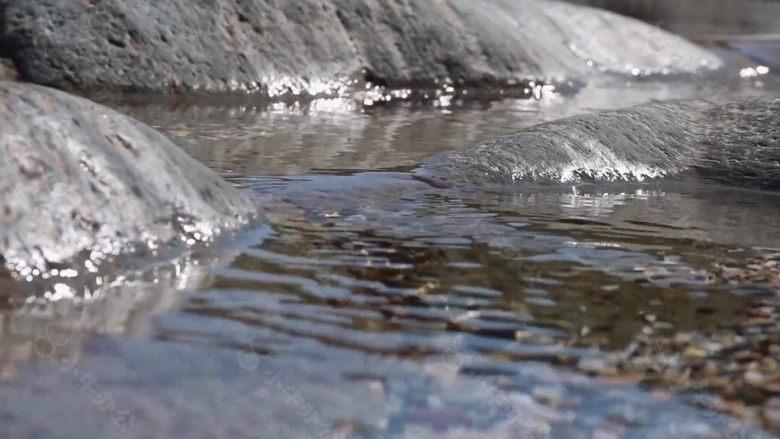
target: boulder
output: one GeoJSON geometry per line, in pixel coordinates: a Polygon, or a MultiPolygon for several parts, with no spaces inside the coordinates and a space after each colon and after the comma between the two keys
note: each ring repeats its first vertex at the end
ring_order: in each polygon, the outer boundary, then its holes
{"type": "Polygon", "coordinates": [[[145,254],[150,258],[163,253],[172,244],[182,244],[182,249],[197,243],[209,243],[219,232],[238,228],[252,219],[256,211],[254,205],[235,188],[171,143],[167,138],[135,120],[93,102],[39,85],[0,82],[0,125],[0,254],[6,270],[0,276],[4,283],[15,277],[29,280],[57,278],[66,283],[81,273],[98,272],[109,264],[101,264],[116,255],[145,254]]]}
{"type": "Polygon", "coordinates": [[[654,24],[672,32],[682,35],[699,36],[708,34],[729,35],[775,33],[780,32],[780,25],[776,18],[780,12],[780,3],[773,0],[567,0],[572,3],[581,4],[602,8],[654,24]]]}
{"type": "Polygon", "coordinates": [[[438,87],[443,79],[471,87],[527,85],[528,81],[593,79],[606,73],[643,74],[676,72],[686,74],[721,65],[720,59],[702,48],[647,24],[606,11],[554,1],[526,0],[183,0],[89,0],[0,0],[0,57],[11,58],[22,80],[69,90],[199,91],[204,92],[261,91],[268,95],[342,95],[360,80],[393,88],[438,87]]]}
{"type": "Polygon", "coordinates": [[[610,111],[580,115],[537,125],[512,134],[464,146],[458,151],[438,155],[427,160],[417,172],[418,178],[437,184],[471,184],[491,186],[526,185],[544,185],[644,181],[660,178],[690,177],[757,189],[780,190],[780,129],[776,122],[780,116],[780,99],[753,99],[724,103],[705,101],[681,101],[650,104],[610,111]]]}

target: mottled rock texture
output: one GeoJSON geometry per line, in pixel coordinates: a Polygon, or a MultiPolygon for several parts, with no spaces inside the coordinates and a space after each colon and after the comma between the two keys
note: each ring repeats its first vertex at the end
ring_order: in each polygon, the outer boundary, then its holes
{"type": "Polygon", "coordinates": [[[703,101],[688,101],[651,104],[616,110],[582,115],[541,124],[516,133],[465,146],[456,152],[442,154],[427,160],[419,171],[421,178],[454,182],[493,185],[635,181],[686,174],[698,178],[757,189],[780,189],[780,129],[776,122],[780,117],[780,99],[754,99],[737,102],[719,103],[703,101]]]}
{"type": "Polygon", "coordinates": [[[50,275],[55,268],[61,275],[66,267],[78,272],[93,269],[104,257],[183,240],[187,244],[209,240],[219,232],[241,226],[254,215],[255,207],[232,186],[170,142],[167,138],[141,123],[93,102],[42,86],[5,82],[0,82],[0,257],[11,272],[34,276],[36,270],[50,275]]]}
{"type": "Polygon", "coordinates": [[[672,71],[686,73],[721,64],[719,59],[705,50],[644,23],[601,10],[559,2],[538,0],[137,0],[0,0],[0,56],[14,61],[22,80],[59,88],[80,90],[219,91],[248,89],[263,90],[273,96],[292,93],[337,94],[343,91],[347,80],[368,69],[368,81],[392,87],[428,87],[445,78],[474,87],[550,78],[594,78],[607,72],[619,73],[672,71]]]}

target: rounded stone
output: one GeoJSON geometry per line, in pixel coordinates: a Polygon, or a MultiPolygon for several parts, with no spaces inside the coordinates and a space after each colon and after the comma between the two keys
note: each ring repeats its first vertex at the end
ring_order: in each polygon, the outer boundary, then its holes
{"type": "Polygon", "coordinates": [[[470,184],[505,187],[516,185],[528,186],[615,182],[638,182],[661,178],[690,177],[757,189],[780,189],[780,129],[775,122],[780,116],[780,99],[750,99],[736,102],[720,103],[704,101],[682,101],[650,104],[571,117],[537,125],[512,134],[464,146],[460,150],[435,156],[425,161],[417,172],[419,179],[447,184],[470,184]]]}
{"type": "Polygon", "coordinates": [[[471,87],[495,88],[496,84],[515,84],[530,80],[596,78],[611,73],[630,75],[659,73],[690,74],[722,65],[722,61],[709,51],[646,23],[606,11],[554,1],[518,0],[319,0],[306,1],[236,0],[201,1],[109,0],[86,2],[55,0],[0,0],[0,38],[1,56],[12,59],[22,80],[64,89],[99,90],[230,92],[262,91],[269,95],[339,95],[361,71],[374,84],[402,88],[437,87],[444,78],[471,87]]]}
{"type": "Polygon", "coordinates": [[[6,268],[6,273],[26,279],[49,275],[70,278],[84,271],[96,271],[101,259],[115,255],[154,251],[157,247],[173,243],[188,245],[212,240],[221,231],[235,229],[247,223],[255,214],[256,207],[229,183],[192,158],[161,134],[137,121],[96,103],[52,89],[35,85],[0,82],[0,125],[0,256],[6,268]]]}

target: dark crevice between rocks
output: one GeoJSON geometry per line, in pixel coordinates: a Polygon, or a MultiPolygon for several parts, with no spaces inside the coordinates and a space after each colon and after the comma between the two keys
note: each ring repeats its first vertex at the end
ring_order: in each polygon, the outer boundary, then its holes
{"type": "Polygon", "coordinates": [[[20,52],[23,52],[25,38],[21,38],[17,35],[14,38],[15,32],[16,34],[23,30],[10,28],[9,24],[20,17],[8,17],[9,13],[5,7],[0,7],[0,80],[8,80],[17,81],[22,80],[21,73],[19,66],[19,60],[20,52]]]}
{"type": "Polygon", "coordinates": [[[365,83],[380,87],[386,88],[390,86],[388,82],[385,78],[380,77],[371,69],[366,67],[362,71],[363,75],[363,79],[365,83]]]}

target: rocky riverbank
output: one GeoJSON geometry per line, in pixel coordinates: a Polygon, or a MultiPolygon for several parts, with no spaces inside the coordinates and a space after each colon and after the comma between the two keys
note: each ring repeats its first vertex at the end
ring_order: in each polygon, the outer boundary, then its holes
{"type": "MultiPolygon", "coordinates": [[[[532,97],[543,83],[568,84],[657,77],[701,85],[700,74],[723,64],[712,53],[648,25],[602,11],[555,2],[496,0],[282,2],[229,0],[150,2],[36,0],[27,2],[0,1],[0,76],[36,84],[0,83],[3,129],[0,152],[2,286],[13,311],[3,312],[3,361],[54,358],[51,380],[22,379],[0,414],[23,436],[53,430],[79,438],[108,424],[91,397],[72,399],[70,369],[80,357],[41,355],[38,341],[50,342],[51,354],[61,347],[48,336],[53,322],[84,359],[83,370],[97,370],[106,388],[126,390],[120,405],[139,415],[139,426],[126,437],[265,435],[293,416],[276,395],[256,393],[261,381],[288,363],[319,371],[329,368],[341,386],[349,365],[362,364],[372,374],[377,353],[420,361],[421,354],[440,354],[442,334],[472,335],[472,351],[499,359],[512,374],[530,363],[548,362],[593,375],[581,413],[603,405],[599,384],[610,380],[717,392],[744,404],[720,410],[777,428],[777,364],[776,261],[771,257],[706,265],[717,284],[770,285],[760,306],[732,297],[714,313],[747,304],[734,327],[667,338],[668,323],[649,311],[666,296],[673,312],[689,297],[654,283],[650,269],[688,267],[659,260],[665,235],[635,235],[631,230],[576,216],[577,205],[497,198],[448,191],[452,183],[504,187],[582,184],[685,176],[762,189],[777,189],[777,100],[667,102],[579,115],[535,126],[423,161],[426,185],[404,172],[307,181],[297,186],[289,179],[268,196],[247,197],[151,128],[111,109],[40,84],[100,97],[118,97],[122,91],[218,95],[249,92],[261,97],[358,96],[407,99],[401,90],[453,92],[515,88],[532,97]],[[252,220],[258,203],[281,233],[273,247],[176,259],[179,250],[208,247],[219,233],[240,228],[252,220]],[[236,361],[247,347],[284,360],[258,374],[236,361]],[[110,300],[78,302],[84,292],[113,276],[119,279],[103,290],[110,300]],[[638,305],[647,331],[632,334],[638,305]],[[619,340],[598,341],[612,323],[619,340]],[[631,346],[616,353],[607,350],[626,338],[631,346]],[[141,268],[137,277],[119,275],[127,267],[141,268]],[[168,312],[155,326],[149,314],[168,312]],[[29,300],[34,293],[46,293],[41,301],[29,300]],[[101,335],[137,336],[141,341],[101,335]],[[204,357],[191,347],[202,343],[204,357]]],[[[322,393],[322,414],[341,423],[334,429],[355,433],[367,426],[341,422],[341,418],[367,422],[354,389],[386,397],[385,407],[399,409],[369,427],[391,433],[403,423],[448,427],[465,419],[463,435],[486,433],[512,437],[518,430],[491,425],[502,418],[493,402],[466,404],[390,381],[328,388],[322,393]],[[332,401],[335,394],[347,395],[344,411],[332,401]]],[[[557,415],[558,430],[608,435],[593,420],[614,422],[627,437],[637,422],[630,402],[616,398],[610,403],[618,412],[579,416],[576,425],[557,415]]],[[[544,387],[514,387],[510,395],[555,407],[562,375],[550,373],[544,387]]],[[[712,428],[702,436],[687,415],[680,416],[689,429],[681,433],[665,418],[656,422],[660,436],[717,437],[712,428]]],[[[246,174],[258,176],[256,138],[246,152],[235,155],[246,174]]],[[[378,119],[381,140],[398,142],[390,132],[403,123],[378,119]]],[[[294,135],[325,143],[323,133],[306,123],[294,135]]],[[[620,204],[605,194],[590,207],[606,211],[620,204]]],[[[659,403],[654,409],[673,419],[681,405],[659,403]]],[[[405,138],[411,149],[447,137],[438,133],[430,139],[405,138]]],[[[216,155],[237,144],[218,139],[206,149],[216,155]]],[[[285,383],[326,380],[286,376],[285,383]]],[[[236,132],[235,119],[214,124],[236,132]]],[[[357,117],[336,122],[357,130],[357,117]]],[[[703,209],[688,220],[718,215],[703,209]]],[[[181,142],[198,137],[184,128],[181,142]]],[[[484,136],[485,130],[464,129],[468,135],[484,136]]],[[[649,221],[639,210],[634,224],[649,221]]],[[[345,144],[341,130],[331,143],[345,144]]],[[[295,437],[277,428],[276,437],[295,437]]],[[[377,153],[373,137],[364,143],[377,153]]],[[[692,212],[688,197],[680,208],[692,212]]]]}
{"type": "Polygon", "coordinates": [[[109,0],[94,2],[70,2],[58,0],[35,0],[24,2],[1,0],[0,5],[0,57],[12,60],[22,80],[64,89],[94,93],[112,92],[255,93],[266,97],[339,96],[374,87],[401,90],[390,97],[404,99],[403,90],[438,89],[445,82],[470,89],[517,88],[522,90],[544,82],[563,85],[570,81],[592,81],[610,72],[625,75],[677,73],[686,74],[719,67],[722,63],[714,54],[647,24],[606,11],[554,1],[518,0],[411,0],[352,0],[322,1],[222,0],[215,2],[179,0],[165,2],[109,0]]]}
{"type": "Polygon", "coordinates": [[[477,4],[466,0],[410,1],[275,2],[270,0],[202,2],[152,2],[35,0],[27,2],[0,0],[0,77],[39,85],[0,83],[4,101],[3,168],[5,219],[1,252],[9,277],[31,280],[69,269],[95,271],[98,259],[146,248],[173,241],[207,241],[222,229],[234,229],[254,213],[253,205],[229,185],[151,128],[100,105],[40,85],[101,97],[120,96],[120,92],[179,92],[190,95],[247,92],[266,97],[367,95],[367,99],[395,97],[402,99],[429,87],[448,94],[456,89],[518,89],[523,96],[533,96],[545,81],[563,85],[602,79],[614,74],[634,76],[709,71],[723,65],[719,58],[704,49],[641,22],[596,9],[556,2],[485,0],[477,4]]]}

